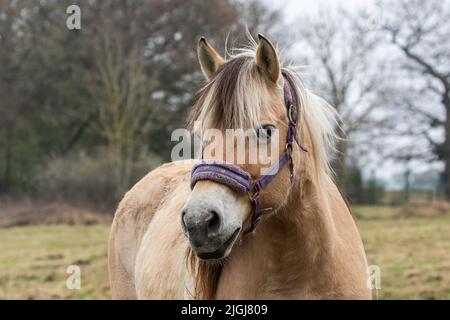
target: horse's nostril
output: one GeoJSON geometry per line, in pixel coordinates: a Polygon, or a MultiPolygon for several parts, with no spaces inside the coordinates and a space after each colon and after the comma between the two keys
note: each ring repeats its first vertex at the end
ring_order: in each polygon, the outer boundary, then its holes
{"type": "Polygon", "coordinates": [[[203,241],[209,237],[215,236],[221,227],[221,217],[217,211],[213,210],[202,210],[194,211],[186,208],[181,211],[181,227],[183,232],[187,237],[193,241],[201,239],[203,241]]]}
{"type": "Polygon", "coordinates": [[[219,230],[220,226],[221,223],[219,214],[216,211],[212,210],[210,212],[210,216],[208,219],[208,233],[215,233],[219,230]]]}
{"type": "Polygon", "coordinates": [[[181,222],[182,228],[183,230],[187,230],[187,228],[185,218],[186,214],[186,210],[183,210],[181,214],[181,222]]]}

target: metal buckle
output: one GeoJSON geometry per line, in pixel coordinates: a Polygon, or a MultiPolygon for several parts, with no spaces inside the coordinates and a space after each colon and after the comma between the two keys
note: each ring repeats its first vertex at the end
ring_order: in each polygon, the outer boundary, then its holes
{"type": "Polygon", "coordinates": [[[294,109],[292,104],[290,104],[288,110],[288,118],[289,122],[293,124],[294,126],[294,128],[297,124],[297,119],[294,119],[293,110],[294,109]]]}
{"type": "Polygon", "coordinates": [[[257,185],[256,181],[253,181],[252,187],[251,190],[248,191],[248,194],[250,201],[254,201],[259,195],[260,191],[260,189],[257,185]]]}

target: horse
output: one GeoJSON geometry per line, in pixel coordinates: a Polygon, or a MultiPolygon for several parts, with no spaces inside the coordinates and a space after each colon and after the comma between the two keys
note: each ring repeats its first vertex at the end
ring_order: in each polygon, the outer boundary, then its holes
{"type": "MultiPolygon", "coordinates": [[[[196,122],[203,128],[213,128],[224,134],[227,128],[241,128],[278,130],[279,136],[267,134],[256,138],[265,140],[270,144],[278,142],[280,156],[278,170],[268,180],[262,172],[262,163],[228,163],[220,152],[208,154],[208,159],[196,159],[166,163],[146,175],[127,192],[116,210],[109,237],[108,260],[112,299],[371,299],[367,259],[359,233],[348,206],[333,180],[330,155],[336,140],[336,112],[325,100],[314,94],[304,86],[295,67],[283,65],[276,47],[262,34],[255,41],[251,37],[249,46],[229,52],[224,59],[203,36],[197,44],[198,59],[205,80],[189,118],[189,125],[194,131],[196,122]]],[[[244,151],[247,155],[254,151],[247,145],[244,151]]]]}

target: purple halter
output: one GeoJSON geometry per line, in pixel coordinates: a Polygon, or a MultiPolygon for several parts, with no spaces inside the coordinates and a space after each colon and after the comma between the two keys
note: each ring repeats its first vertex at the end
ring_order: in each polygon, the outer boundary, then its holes
{"type": "Polygon", "coordinates": [[[196,183],[201,180],[210,180],[227,186],[238,193],[248,193],[252,206],[252,212],[251,223],[248,229],[244,230],[244,234],[250,233],[255,229],[263,214],[274,209],[268,208],[260,209],[260,191],[265,188],[284,165],[289,164],[290,176],[291,183],[294,183],[293,174],[292,151],[294,140],[304,152],[308,150],[300,143],[297,137],[296,129],[298,113],[298,102],[296,94],[293,88],[292,80],[283,72],[284,84],[284,99],[289,119],[285,150],[280,157],[277,163],[273,165],[268,169],[267,173],[255,179],[247,172],[232,164],[216,160],[203,160],[192,167],[190,188],[193,189],[196,183]]]}

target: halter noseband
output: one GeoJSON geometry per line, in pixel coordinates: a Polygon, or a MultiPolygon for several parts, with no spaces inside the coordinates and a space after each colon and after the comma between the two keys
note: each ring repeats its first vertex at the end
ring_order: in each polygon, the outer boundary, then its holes
{"type": "Polygon", "coordinates": [[[265,174],[255,179],[247,172],[232,164],[216,160],[202,160],[192,167],[190,187],[193,189],[196,183],[201,180],[210,180],[227,186],[238,193],[248,193],[252,208],[252,212],[251,223],[248,229],[244,230],[244,234],[250,233],[255,229],[263,214],[274,209],[268,208],[260,209],[260,191],[266,187],[278,172],[278,170],[289,163],[290,177],[291,185],[294,181],[293,171],[292,152],[294,140],[302,150],[306,152],[306,148],[302,145],[298,139],[296,130],[298,114],[298,101],[291,79],[283,72],[284,84],[284,101],[287,109],[288,119],[288,129],[286,139],[286,146],[284,151],[278,160],[278,162],[270,167],[265,174]]]}

